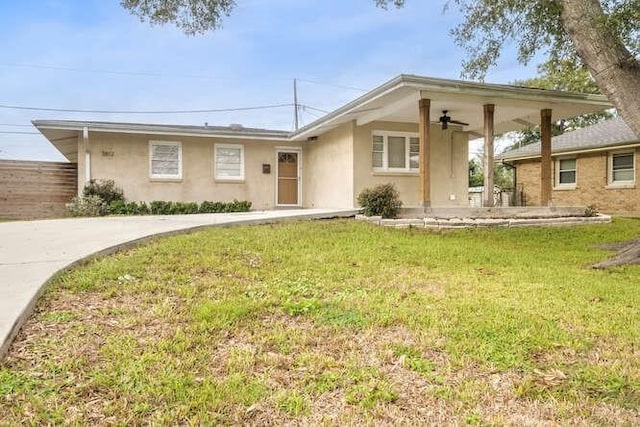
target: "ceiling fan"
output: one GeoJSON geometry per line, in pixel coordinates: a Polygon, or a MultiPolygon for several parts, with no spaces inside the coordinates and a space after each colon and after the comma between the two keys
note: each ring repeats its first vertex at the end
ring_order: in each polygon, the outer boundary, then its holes
{"type": "Polygon", "coordinates": [[[442,129],[445,130],[448,128],[448,124],[450,123],[452,124],[456,124],[464,126],[468,126],[469,124],[461,121],[453,120],[452,119],[448,114],[448,110],[443,110],[443,114],[439,119],[438,121],[442,124],[442,129]]]}

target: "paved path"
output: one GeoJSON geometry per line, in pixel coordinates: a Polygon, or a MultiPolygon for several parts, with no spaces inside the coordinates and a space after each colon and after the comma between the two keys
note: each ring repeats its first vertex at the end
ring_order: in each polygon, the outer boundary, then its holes
{"type": "Polygon", "coordinates": [[[240,213],[163,216],[89,218],[10,222],[0,223],[0,360],[4,357],[13,339],[32,311],[43,286],[57,273],[89,257],[108,254],[122,247],[157,235],[178,233],[199,228],[233,224],[257,224],[292,219],[324,218],[355,215],[354,210],[298,209],[240,213]]]}

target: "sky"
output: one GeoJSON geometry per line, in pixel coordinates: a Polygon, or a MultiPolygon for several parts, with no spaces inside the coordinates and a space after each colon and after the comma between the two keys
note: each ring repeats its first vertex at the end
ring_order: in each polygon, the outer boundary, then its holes
{"type": "MultiPolygon", "coordinates": [[[[226,109],[287,104],[293,103],[293,79],[298,79],[298,101],[307,107],[301,113],[301,126],[311,122],[327,111],[331,111],[400,74],[413,74],[442,78],[459,79],[465,52],[453,42],[448,32],[462,20],[457,10],[443,11],[446,0],[408,0],[405,8],[384,10],[375,7],[373,0],[239,0],[230,17],[224,19],[223,28],[196,36],[187,36],[173,26],[152,26],[129,14],[117,0],[0,0],[0,107],[0,158],[63,161],[64,157],[30,124],[33,119],[89,120],[168,124],[217,125],[241,124],[247,127],[292,130],[294,113],[291,106],[256,110],[217,113],[109,114],[25,110],[17,107],[113,111],[161,111],[226,109]]],[[[503,83],[536,75],[536,64],[522,66],[508,48],[497,66],[486,77],[486,82],[503,83]]]]}

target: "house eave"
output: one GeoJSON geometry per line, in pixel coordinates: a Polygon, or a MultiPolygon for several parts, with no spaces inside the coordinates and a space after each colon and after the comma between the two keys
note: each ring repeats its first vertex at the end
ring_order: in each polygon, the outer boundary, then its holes
{"type": "MultiPolygon", "coordinates": [[[[415,122],[417,122],[417,108],[418,100],[424,98],[437,98],[442,102],[455,100],[473,102],[477,104],[506,102],[507,105],[526,104],[533,110],[538,111],[542,108],[552,108],[559,105],[570,104],[579,109],[590,110],[601,110],[613,107],[605,96],[600,95],[576,93],[569,93],[551,90],[496,84],[492,84],[426,77],[411,75],[400,75],[332,112],[291,134],[291,138],[295,140],[301,140],[321,133],[343,123],[350,118],[356,120],[370,112],[367,106],[377,100],[403,88],[411,88],[409,92],[402,94],[406,99],[415,98],[416,111],[415,122]]],[[[518,122],[510,123],[504,122],[505,131],[521,129],[523,125],[518,122]]]]}
{"type": "MultiPolygon", "coordinates": [[[[632,143],[619,145],[606,145],[579,150],[571,149],[556,151],[552,152],[553,157],[565,156],[599,152],[616,150],[623,150],[640,147],[640,141],[632,143]]],[[[537,159],[542,156],[539,154],[531,154],[531,155],[512,157],[496,157],[495,163],[529,160],[537,159]]]]}
{"type": "Polygon", "coordinates": [[[35,120],[31,122],[39,131],[53,130],[77,132],[81,132],[86,127],[91,132],[116,133],[160,135],[170,136],[193,137],[204,137],[263,140],[276,141],[288,141],[290,133],[283,131],[262,132],[258,131],[224,130],[217,128],[207,129],[203,128],[199,129],[186,129],[174,126],[138,124],[87,122],[35,120]]]}

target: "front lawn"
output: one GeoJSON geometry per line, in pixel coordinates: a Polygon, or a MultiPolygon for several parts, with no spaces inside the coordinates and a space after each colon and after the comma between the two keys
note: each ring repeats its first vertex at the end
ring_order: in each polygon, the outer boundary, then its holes
{"type": "Polygon", "coordinates": [[[265,226],[218,228],[165,239],[94,262],[63,275],[48,290],[0,367],[0,424],[38,423],[121,424],[161,423],[166,424],[354,424],[369,423],[414,424],[640,424],[640,266],[598,270],[587,267],[612,254],[599,245],[630,240],[640,235],[640,220],[618,219],[612,224],[568,228],[484,229],[441,231],[383,228],[347,220],[302,222],[265,226]]]}

